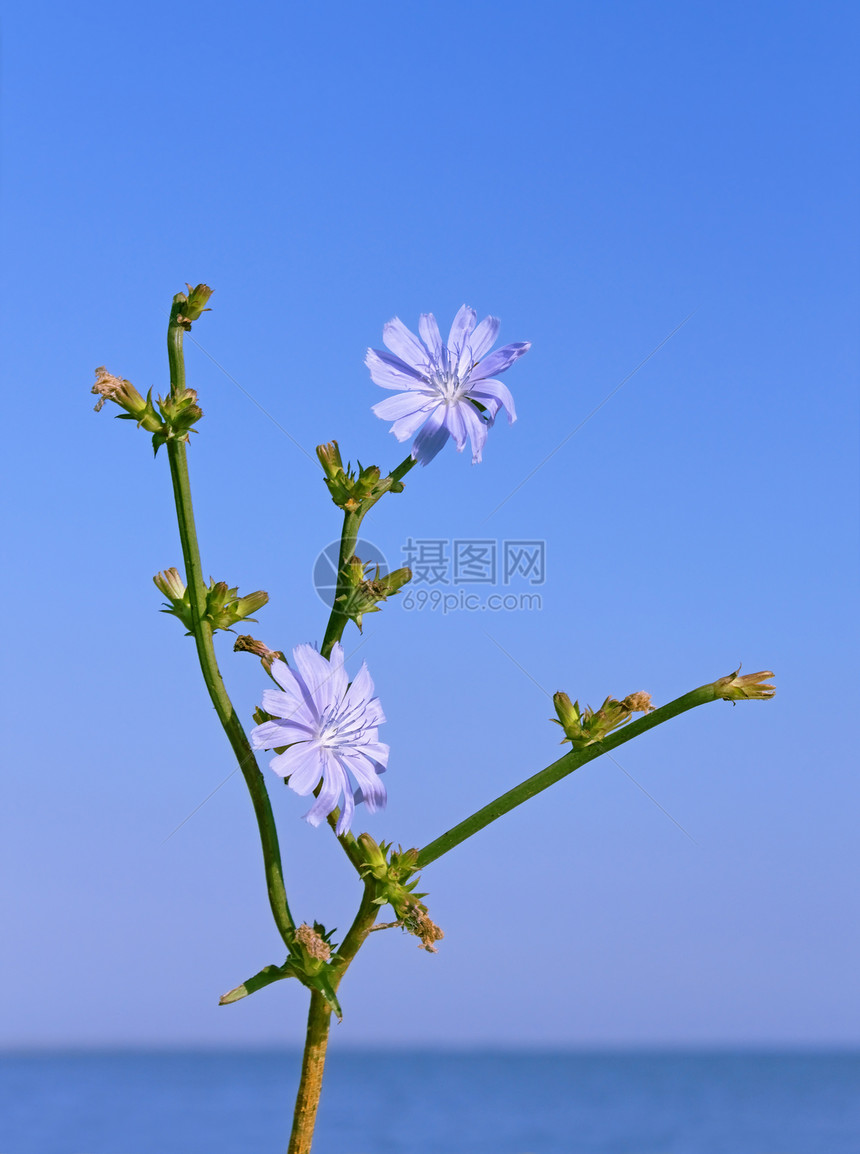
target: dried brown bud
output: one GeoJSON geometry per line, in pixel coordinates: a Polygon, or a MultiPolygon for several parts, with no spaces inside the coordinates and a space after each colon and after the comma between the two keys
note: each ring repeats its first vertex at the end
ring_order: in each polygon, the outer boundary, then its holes
{"type": "Polygon", "coordinates": [[[415,902],[410,905],[405,912],[402,921],[405,928],[412,934],[420,939],[419,948],[432,952],[438,952],[434,943],[444,938],[444,932],[433,922],[428,913],[421,903],[415,902]]]}
{"type": "Polygon", "coordinates": [[[255,639],[249,635],[240,635],[233,646],[234,652],[249,652],[260,658],[266,671],[269,672],[274,661],[277,660],[286,661],[284,654],[280,651],[271,650],[260,640],[255,639]]]}
{"type": "Polygon", "coordinates": [[[622,700],[621,704],[631,712],[637,712],[646,713],[654,710],[655,708],[651,703],[651,695],[643,690],[629,695],[622,700]]]}
{"type": "Polygon", "coordinates": [[[122,379],[108,372],[105,366],[100,366],[95,370],[96,380],[90,392],[98,395],[99,399],[95,407],[95,411],[100,411],[107,399],[113,401],[131,413],[138,414],[146,409],[146,402],[129,380],[122,379]]]}
{"type": "Polygon", "coordinates": [[[329,961],[331,954],[331,948],[320,935],[308,923],[304,923],[296,929],[295,934],[296,941],[304,947],[310,957],[323,961],[329,961]]]}

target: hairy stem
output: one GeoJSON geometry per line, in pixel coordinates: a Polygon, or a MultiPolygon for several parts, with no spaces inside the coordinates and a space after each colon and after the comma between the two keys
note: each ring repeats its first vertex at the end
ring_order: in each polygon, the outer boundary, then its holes
{"type": "Polygon", "coordinates": [[[321,1091],[331,1018],[331,1008],[319,992],[312,989],[311,994],[306,1037],[300,1080],[287,1154],[309,1154],[311,1146],[321,1091]]]}
{"type": "MultiPolygon", "coordinates": [[[[308,1018],[306,1039],[288,1154],[306,1154],[310,1151],[321,1092],[331,1017],[331,1008],[319,992],[312,990],[308,1018]]],[[[371,931],[381,908],[373,902],[377,892],[373,883],[367,882],[359,909],[332,963],[332,984],[336,989],[352,961],[371,931]]]]}
{"type": "Polygon", "coordinates": [[[600,741],[579,750],[573,750],[549,766],[500,796],[425,846],[419,853],[418,866],[423,867],[435,860],[489,824],[590,761],[634,738],[646,731],[692,708],[719,699],[720,695],[713,683],[698,688],[610,734],[600,741]]]}
{"type": "MultiPolygon", "coordinates": [[[[170,439],[167,448],[192,617],[192,628],[202,674],[215,710],[236,757],[251,797],[261,840],[268,894],[273,916],[281,936],[288,945],[294,925],[287,900],[277,832],[266,786],[247,737],[225,688],[215,656],[211,626],[205,618],[206,592],[193,513],[185,443],[178,439],[170,439]]],[[[175,303],[168,330],[168,344],[172,390],[184,387],[183,329],[175,320],[177,309],[175,303]]]]}

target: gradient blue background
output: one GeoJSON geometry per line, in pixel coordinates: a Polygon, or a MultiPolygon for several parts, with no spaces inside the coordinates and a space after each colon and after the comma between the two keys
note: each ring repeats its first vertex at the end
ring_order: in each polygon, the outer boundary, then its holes
{"type": "MultiPolygon", "coordinates": [[[[345,981],[339,1044],[857,1044],[856,761],[851,726],[856,709],[857,367],[857,7],[849,3],[258,3],[243,4],[50,5],[6,11],[3,51],[3,339],[6,584],[4,686],[2,1044],[294,1044],[303,1033],[304,990],[287,982],[223,1010],[217,996],[281,954],[269,917],[250,806],[237,774],[171,836],[234,767],[178,623],[159,610],[151,574],[181,560],[165,462],[131,426],[91,412],[93,368],[101,363],[145,388],[166,388],[165,323],[171,297],[186,280],[214,285],[213,307],[192,336],[274,419],[269,419],[190,341],[187,367],[206,414],[190,456],[205,566],[215,577],[272,594],[255,632],[279,648],[321,638],[325,615],[310,583],[311,562],[340,526],[309,452],[334,435],[350,456],[390,467],[404,455],[368,407],[382,397],[361,363],[388,318],[433,310],[445,326],[463,301],[503,318],[502,340],[531,339],[534,349],[507,374],[521,419],[493,430],[480,468],[449,449],[374,512],[365,533],[396,562],[406,537],[545,538],[548,574],[540,613],[407,613],[395,601],[367,622],[363,648],[388,716],[390,807],[356,828],[418,846],[560,753],[547,692],[561,688],[589,703],[644,688],[660,703],[737,667],[777,671],[774,702],[699,709],[635,743],[589,766],[426,870],[431,912],[447,933],[436,958],[395,932],[374,937],[345,981]],[[548,461],[549,453],[691,313],[689,321],[548,461]],[[546,463],[488,520],[497,504],[542,461],[546,463]]],[[[345,929],[359,888],[332,838],[300,821],[303,802],[271,780],[295,914],[345,929]]],[[[225,678],[247,718],[266,683],[258,665],[220,640],[225,678]]]]}

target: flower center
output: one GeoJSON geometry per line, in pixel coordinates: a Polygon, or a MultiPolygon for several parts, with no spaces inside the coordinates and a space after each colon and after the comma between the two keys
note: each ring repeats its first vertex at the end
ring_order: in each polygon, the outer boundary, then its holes
{"type": "Polygon", "coordinates": [[[448,349],[443,349],[441,359],[432,361],[428,379],[442,400],[449,406],[457,403],[468,390],[469,377],[473,364],[470,350],[466,347],[457,364],[452,363],[448,349]]]}
{"type": "Polygon", "coordinates": [[[327,749],[337,749],[356,744],[360,742],[367,727],[360,708],[341,710],[342,702],[328,707],[320,715],[317,739],[320,745],[327,749]]]}

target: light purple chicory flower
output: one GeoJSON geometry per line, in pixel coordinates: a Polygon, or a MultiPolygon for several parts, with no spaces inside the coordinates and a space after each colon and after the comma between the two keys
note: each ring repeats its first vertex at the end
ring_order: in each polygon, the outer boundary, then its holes
{"type": "Polygon", "coordinates": [[[269,765],[300,796],[309,796],[321,781],[321,791],[305,817],[315,827],[336,808],[343,794],[343,804],[336,831],[339,836],[350,828],[356,803],[364,801],[371,814],[386,805],[387,795],[379,776],[387,767],[390,746],[379,742],[377,726],[386,721],[365,663],[349,685],[341,645],[336,643],[328,660],[307,643],[293,649],[295,671],[279,660],[273,661],[270,672],[282,689],[263,691],[262,709],[275,718],[256,727],[249,736],[254,749],[273,749],[290,746],[271,760],[269,765]],[[359,783],[354,793],[349,774],[359,783]]]}
{"type": "Polygon", "coordinates": [[[447,344],[443,344],[434,314],[421,314],[418,338],[396,317],[383,326],[383,340],[389,351],[369,349],[365,361],[375,384],[399,393],[374,405],[373,412],[382,419],[394,421],[391,431],[401,442],[416,434],[411,457],[425,466],[453,435],[458,450],[462,452],[468,435],[471,443],[473,464],[479,462],[488,431],[501,407],[506,409],[511,425],[516,418],[513,398],[505,385],[494,379],[530,348],[530,342],[513,343],[489,353],[501,327],[499,319],[488,315],[476,328],[476,311],[463,304],[454,319],[447,344]]]}

